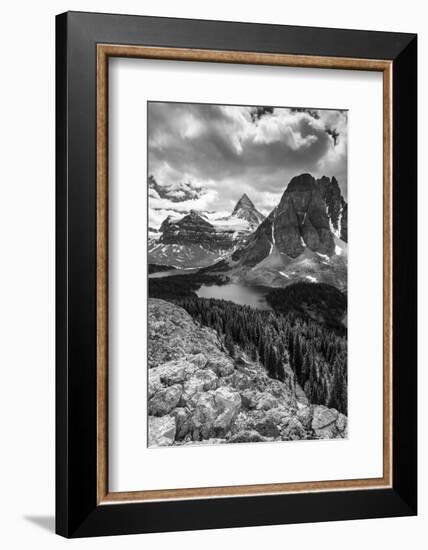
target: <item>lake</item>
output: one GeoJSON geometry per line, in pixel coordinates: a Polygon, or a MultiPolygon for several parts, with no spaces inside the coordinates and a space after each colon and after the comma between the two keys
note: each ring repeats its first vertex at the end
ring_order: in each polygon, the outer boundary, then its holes
{"type": "Polygon", "coordinates": [[[163,271],[155,272],[148,275],[149,278],[161,278],[178,275],[188,275],[190,274],[195,273],[200,269],[198,268],[189,268],[187,269],[175,269],[163,271]]]}
{"type": "Polygon", "coordinates": [[[272,310],[265,297],[267,292],[267,289],[263,287],[253,286],[248,286],[238,283],[228,283],[224,285],[202,285],[196,292],[197,296],[201,298],[211,298],[228,300],[240,305],[245,305],[262,310],[272,310]]]}

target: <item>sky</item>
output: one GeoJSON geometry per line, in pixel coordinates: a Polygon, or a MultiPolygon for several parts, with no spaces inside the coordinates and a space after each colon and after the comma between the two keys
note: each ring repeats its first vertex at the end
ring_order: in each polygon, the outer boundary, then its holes
{"type": "Polygon", "coordinates": [[[266,215],[277,205],[291,178],[307,171],[317,178],[324,175],[329,177],[336,176],[345,199],[347,195],[347,111],[280,107],[226,106],[222,105],[149,102],[148,107],[148,147],[149,225],[157,228],[167,215],[179,216],[192,210],[215,212],[228,214],[242,195],[246,193],[259,211],[266,215]]]}

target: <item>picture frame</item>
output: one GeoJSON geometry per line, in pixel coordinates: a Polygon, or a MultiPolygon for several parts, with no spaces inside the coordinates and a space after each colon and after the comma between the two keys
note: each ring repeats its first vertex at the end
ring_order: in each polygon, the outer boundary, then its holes
{"type": "Polygon", "coordinates": [[[416,291],[417,71],[417,36],[413,34],[317,28],[73,12],[67,12],[56,17],[56,404],[56,533],[66,537],[77,537],[281,524],[415,515],[417,511],[417,402],[416,347],[417,299],[416,291]],[[383,78],[383,477],[373,479],[338,480],[265,485],[232,486],[110,493],[108,485],[108,222],[108,61],[113,57],[136,58],[348,70],[382,72],[383,78]]]}

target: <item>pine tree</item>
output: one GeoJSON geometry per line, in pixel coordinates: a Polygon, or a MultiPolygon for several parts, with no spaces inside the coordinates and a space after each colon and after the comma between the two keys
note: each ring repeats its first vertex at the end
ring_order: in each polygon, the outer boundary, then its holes
{"type": "Polygon", "coordinates": [[[235,351],[234,343],[230,333],[227,333],[225,337],[225,346],[227,350],[231,357],[234,357],[235,351]]]}

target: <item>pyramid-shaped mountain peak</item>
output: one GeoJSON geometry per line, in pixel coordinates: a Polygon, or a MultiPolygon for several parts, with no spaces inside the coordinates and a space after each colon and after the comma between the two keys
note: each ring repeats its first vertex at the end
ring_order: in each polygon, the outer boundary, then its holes
{"type": "Polygon", "coordinates": [[[234,211],[236,211],[240,208],[255,208],[255,207],[253,203],[246,193],[244,193],[236,204],[235,207],[234,211]]]}
{"type": "Polygon", "coordinates": [[[236,204],[234,209],[232,213],[232,216],[247,220],[252,227],[256,229],[260,223],[264,220],[264,216],[257,210],[254,204],[245,192],[236,204]]]}

